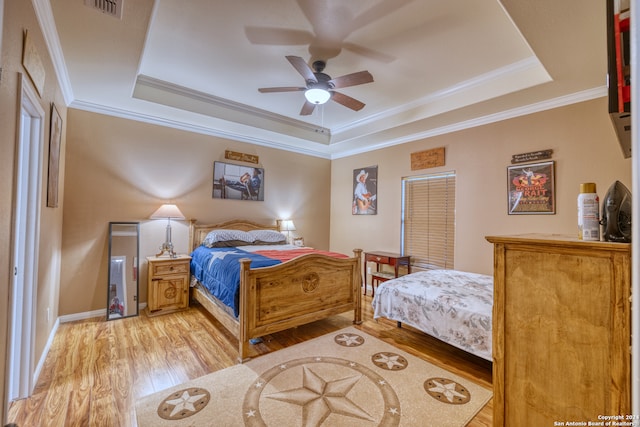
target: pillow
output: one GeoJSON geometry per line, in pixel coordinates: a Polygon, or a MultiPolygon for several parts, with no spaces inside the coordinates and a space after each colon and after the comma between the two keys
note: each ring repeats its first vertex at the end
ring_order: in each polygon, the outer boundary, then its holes
{"type": "Polygon", "coordinates": [[[225,241],[220,241],[212,243],[206,246],[210,248],[219,248],[234,247],[252,245],[259,245],[262,243],[256,242],[248,242],[241,240],[227,240],[225,241]]]}
{"type": "Polygon", "coordinates": [[[275,230],[268,230],[251,230],[248,232],[254,239],[254,241],[259,241],[263,243],[277,243],[286,242],[287,238],[284,234],[275,230]]]}
{"type": "Polygon", "coordinates": [[[287,244],[287,241],[285,240],[275,241],[271,242],[267,241],[257,240],[253,242],[253,245],[282,245],[287,244]]]}
{"type": "Polygon", "coordinates": [[[244,231],[239,230],[227,229],[215,229],[208,233],[202,243],[205,247],[213,247],[217,244],[221,242],[238,241],[249,243],[253,243],[255,239],[252,235],[244,231]]]}

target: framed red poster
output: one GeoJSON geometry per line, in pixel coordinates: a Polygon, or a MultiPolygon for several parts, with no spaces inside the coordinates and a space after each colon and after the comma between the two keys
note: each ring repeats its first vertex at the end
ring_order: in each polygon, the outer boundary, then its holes
{"type": "Polygon", "coordinates": [[[555,161],[529,164],[523,164],[508,167],[508,214],[512,215],[519,214],[555,214],[555,198],[554,177],[555,161]]]}

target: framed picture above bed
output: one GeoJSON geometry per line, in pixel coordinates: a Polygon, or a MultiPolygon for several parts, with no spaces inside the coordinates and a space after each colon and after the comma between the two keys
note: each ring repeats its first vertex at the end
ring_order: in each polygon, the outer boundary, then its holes
{"type": "Polygon", "coordinates": [[[548,161],[539,163],[523,164],[508,167],[508,214],[555,214],[555,202],[554,161],[548,161]]]}
{"type": "Polygon", "coordinates": [[[264,169],[262,168],[247,166],[215,161],[213,172],[213,183],[212,198],[244,200],[264,201],[264,169]]]}
{"type": "Polygon", "coordinates": [[[369,166],[371,167],[358,168],[353,171],[353,188],[352,215],[373,215],[377,214],[377,184],[378,166],[369,166]]]}

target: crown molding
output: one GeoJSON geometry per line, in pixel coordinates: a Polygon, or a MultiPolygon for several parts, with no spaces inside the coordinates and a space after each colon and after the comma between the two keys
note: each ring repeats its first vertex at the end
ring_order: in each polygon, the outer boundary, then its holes
{"type": "MultiPolygon", "coordinates": [[[[75,100],[68,106],[76,109],[120,118],[157,125],[190,132],[201,134],[273,148],[326,159],[330,159],[330,155],[327,151],[323,150],[323,146],[319,144],[320,149],[316,150],[306,147],[287,144],[277,140],[265,138],[256,135],[256,132],[240,133],[227,131],[210,126],[199,125],[166,118],[155,115],[145,114],[128,110],[111,107],[80,100],[75,100]]],[[[282,136],[278,135],[279,139],[282,140],[282,136]]]]}
{"type": "Polygon", "coordinates": [[[430,129],[424,132],[415,133],[381,143],[370,145],[366,147],[336,152],[331,155],[331,159],[335,159],[342,158],[384,148],[441,135],[472,128],[531,114],[590,100],[608,96],[607,88],[602,86],[571,94],[508,110],[433,129],[430,129]]]}
{"type": "Polygon", "coordinates": [[[330,145],[331,133],[328,128],[323,127],[223,98],[144,75],[138,75],[134,86],[133,97],[152,102],[242,124],[257,128],[289,135],[318,143],[330,145]]]}
{"type": "MultiPolygon", "coordinates": [[[[539,80],[536,84],[548,82],[551,78],[535,55],[525,59],[491,71],[435,92],[406,104],[356,120],[349,124],[331,129],[334,138],[355,128],[369,126],[376,122],[393,120],[393,116],[402,116],[412,110],[418,110],[430,105],[445,104],[447,99],[468,95],[469,99],[473,99],[472,93],[480,88],[506,81],[515,76],[520,76],[532,72],[539,72],[539,80]]],[[[455,108],[461,108],[460,104],[455,108]]]]}

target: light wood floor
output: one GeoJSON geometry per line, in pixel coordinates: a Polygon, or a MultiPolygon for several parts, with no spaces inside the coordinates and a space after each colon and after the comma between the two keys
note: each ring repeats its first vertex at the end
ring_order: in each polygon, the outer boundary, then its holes
{"type": "MultiPolygon", "coordinates": [[[[134,409],[135,399],[236,364],[237,341],[199,306],[193,306],[187,311],[150,318],[143,313],[137,317],[106,322],[103,317],[60,325],[34,391],[32,397],[14,402],[9,411],[9,420],[21,427],[68,426],[137,426],[134,409]]],[[[397,328],[394,322],[383,320],[377,322],[372,319],[370,297],[365,297],[363,304],[364,323],[359,327],[364,331],[417,356],[491,389],[491,363],[453,348],[409,327],[397,328]]],[[[265,343],[252,346],[256,355],[280,349],[351,325],[352,316],[346,314],[265,337],[265,343]]],[[[490,426],[492,422],[492,401],[490,401],[468,426],[490,426]]]]}

